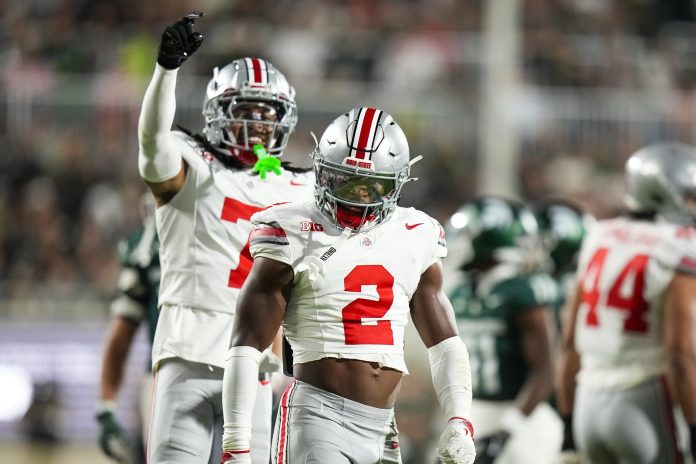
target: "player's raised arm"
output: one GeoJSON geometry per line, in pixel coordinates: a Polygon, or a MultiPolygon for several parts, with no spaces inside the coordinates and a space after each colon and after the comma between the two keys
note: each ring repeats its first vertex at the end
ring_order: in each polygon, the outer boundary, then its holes
{"type": "Polygon", "coordinates": [[[475,455],[473,426],[470,421],[472,397],[471,376],[468,351],[458,333],[451,304],[442,290],[443,277],[442,264],[438,261],[430,266],[422,275],[417,289],[410,302],[412,320],[428,350],[433,386],[448,423],[440,438],[438,446],[438,454],[442,463],[449,464],[473,463],[475,455]]]}
{"type": "Polygon", "coordinates": [[[174,118],[176,106],[175,93],[176,80],[179,66],[198,49],[203,39],[202,34],[192,31],[193,23],[204,13],[194,12],[185,16],[164,30],[158,52],[157,62],[154,74],[145,94],[138,124],[139,152],[139,166],[140,174],[150,187],[159,205],[166,203],[182,187],[185,177],[184,162],[170,131],[174,118]]]}

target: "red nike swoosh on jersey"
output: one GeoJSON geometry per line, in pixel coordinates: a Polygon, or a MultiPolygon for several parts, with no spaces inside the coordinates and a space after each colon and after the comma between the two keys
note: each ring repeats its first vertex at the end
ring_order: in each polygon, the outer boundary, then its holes
{"type": "Polygon", "coordinates": [[[299,183],[293,180],[291,180],[290,183],[291,186],[304,186],[307,185],[303,183],[299,183]]]}
{"type": "Polygon", "coordinates": [[[405,226],[407,230],[411,230],[423,224],[424,223],[420,223],[410,224],[406,223],[405,226]]]}

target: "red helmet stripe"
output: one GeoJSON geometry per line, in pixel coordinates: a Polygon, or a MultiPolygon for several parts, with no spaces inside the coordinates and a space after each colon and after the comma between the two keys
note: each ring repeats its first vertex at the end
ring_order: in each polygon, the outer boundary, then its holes
{"type": "Polygon", "coordinates": [[[261,83],[262,84],[268,84],[268,78],[266,62],[264,60],[257,58],[246,58],[245,60],[247,65],[248,73],[248,77],[249,81],[253,84],[261,83]]]}
{"type": "Polygon", "coordinates": [[[362,159],[369,159],[371,156],[372,144],[373,146],[375,132],[381,111],[377,110],[374,108],[362,108],[359,114],[358,121],[355,131],[356,134],[359,134],[356,149],[355,157],[362,159]]]}

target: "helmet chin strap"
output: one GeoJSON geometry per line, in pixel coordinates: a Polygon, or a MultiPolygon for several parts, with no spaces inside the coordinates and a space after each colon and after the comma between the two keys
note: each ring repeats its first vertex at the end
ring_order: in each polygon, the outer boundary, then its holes
{"type": "Polygon", "coordinates": [[[374,213],[366,214],[366,211],[359,213],[352,211],[337,203],[336,210],[336,220],[341,226],[356,230],[366,223],[373,221],[376,216],[374,213]]]}
{"type": "Polygon", "coordinates": [[[248,150],[242,150],[235,148],[230,148],[230,154],[238,159],[242,163],[247,166],[252,167],[258,160],[256,155],[252,151],[248,150]]]}

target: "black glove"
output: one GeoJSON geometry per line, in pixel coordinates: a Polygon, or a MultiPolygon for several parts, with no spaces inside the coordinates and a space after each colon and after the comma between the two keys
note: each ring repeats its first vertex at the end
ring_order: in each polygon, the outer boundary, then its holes
{"type": "Polygon", "coordinates": [[[562,451],[575,451],[576,447],[574,442],[572,420],[573,422],[572,415],[562,416],[561,418],[563,422],[563,432],[562,451]]]}
{"type": "Polygon", "coordinates": [[[132,451],[130,445],[130,441],[127,435],[111,411],[106,411],[97,415],[96,418],[100,426],[99,441],[99,445],[105,454],[117,462],[122,463],[128,463],[132,462],[132,451]]]}
{"type": "Polygon", "coordinates": [[[476,441],[476,457],[473,464],[492,464],[502,452],[510,436],[509,432],[501,431],[476,441]]]}
{"type": "Polygon", "coordinates": [[[158,52],[157,62],[166,69],[176,69],[190,56],[199,48],[203,40],[203,36],[201,33],[192,31],[192,27],[196,19],[204,15],[202,11],[195,11],[183,17],[173,24],[167,27],[163,32],[158,52]]]}
{"type": "Polygon", "coordinates": [[[692,456],[692,458],[696,463],[696,424],[691,424],[689,425],[690,437],[690,448],[692,456]]]}

